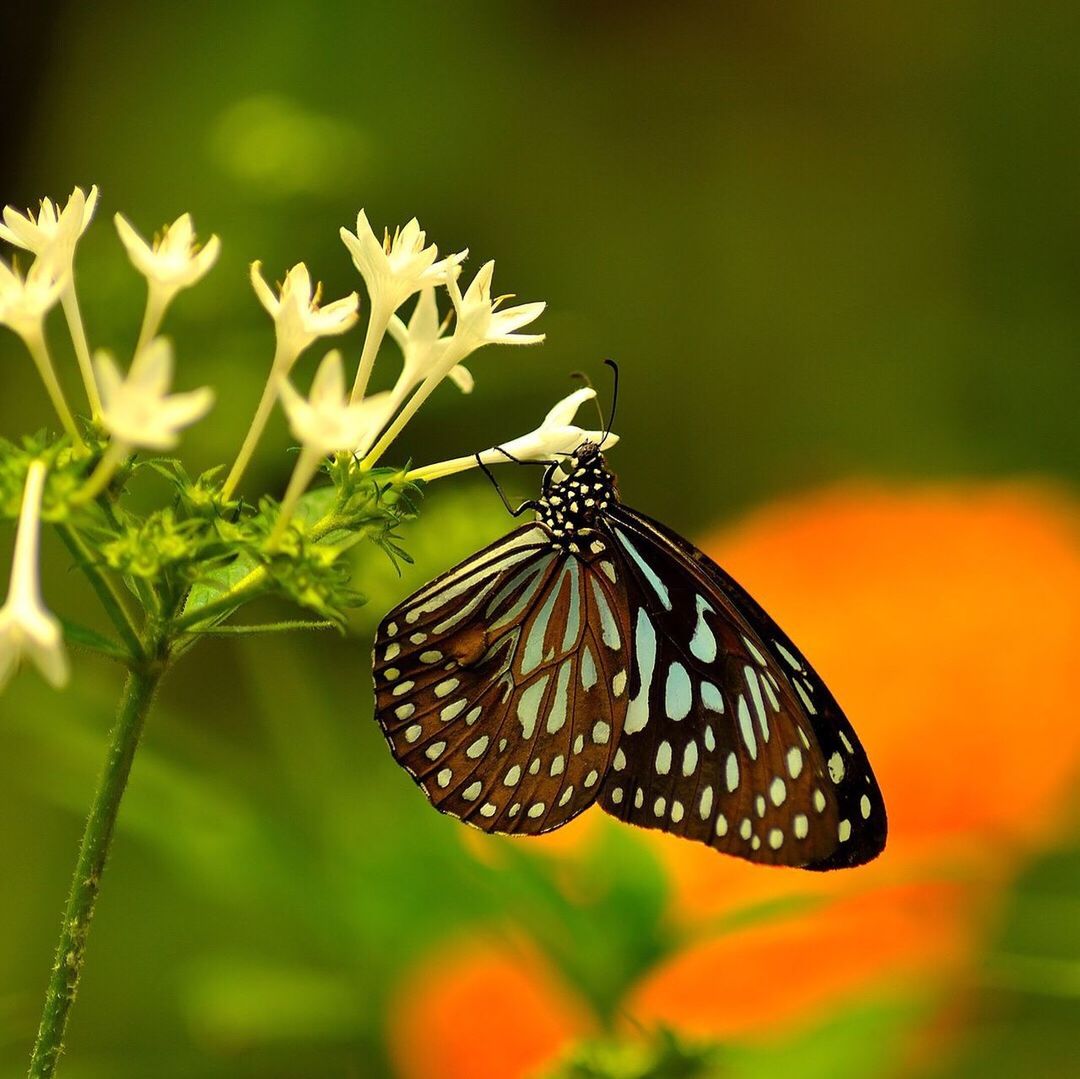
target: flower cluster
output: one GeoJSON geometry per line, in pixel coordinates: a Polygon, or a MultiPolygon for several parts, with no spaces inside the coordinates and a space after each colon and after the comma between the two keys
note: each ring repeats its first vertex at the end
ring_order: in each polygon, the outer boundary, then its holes
{"type": "Polygon", "coordinates": [[[415,219],[379,240],[362,211],[341,238],[364,284],[366,312],[358,289],[326,303],[305,262],[296,263],[272,286],[257,261],[249,269],[255,298],[273,322],[274,344],[259,402],[234,460],[192,477],[175,454],[182,432],[206,416],[215,400],[209,387],[174,392],[175,352],[162,330],[173,303],[213,271],[222,249],[217,235],[200,244],[191,215],[183,213],[148,241],[124,215],[113,217],[118,237],[146,289],[141,324],[130,358],[90,347],[75,285],[77,249],[99,202],[97,188],[75,189],[63,206],[45,198],[37,211],[3,210],[0,240],[30,255],[28,268],[0,259],[0,322],[22,339],[63,429],[13,441],[0,438],[0,519],[16,522],[15,551],[0,621],[0,692],[20,665],[29,662],[56,688],[69,678],[68,646],[75,645],[121,664],[128,671],[106,761],[89,814],[46,993],[46,1003],[30,1071],[43,1079],[53,1074],[84,960],[86,936],[132,759],[159,681],[187,651],[209,636],[346,628],[349,611],[364,601],[354,584],[357,545],[370,541],[394,561],[408,559],[397,530],[416,516],[424,482],[468,468],[514,459],[558,461],[585,439],[609,436],[575,426],[574,414],[592,390],[579,391],[554,407],[536,431],[487,450],[409,471],[381,464],[387,449],[433,392],[447,379],[468,394],[475,382],[464,362],[486,345],[535,344],[543,334],[521,332],[543,313],[543,302],[508,306],[492,295],[493,263],[484,264],[465,288],[458,285],[466,250],[441,257],[415,219]],[[43,522],[51,526],[94,591],[112,628],[105,632],[55,615],[45,606],[38,562],[43,522]],[[271,413],[280,403],[300,450],[282,499],[249,493],[242,485],[271,413]],[[85,406],[70,405],[49,344],[48,315],[61,305],[85,392],[85,406]],[[401,369],[391,390],[369,393],[371,371],[388,334],[401,352],[401,369]],[[310,617],[273,622],[235,619],[238,612],[264,596],[299,606],[310,617]],[[323,356],[307,394],[290,381],[299,356],[324,337],[341,346],[323,356]],[[354,368],[345,336],[367,315],[354,368]],[[151,501],[163,478],[168,484],[162,505],[151,501]],[[136,493],[144,475],[155,484],[136,493]]]}
{"type": "MultiPolygon", "coordinates": [[[[173,453],[183,430],[207,415],[215,398],[209,387],[173,393],[174,346],[160,331],[178,295],[202,281],[218,262],[222,242],[215,235],[200,244],[191,215],[184,213],[148,241],[121,213],[114,216],[117,235],[147,289],[137,343],[127,365],[107,351],[90,349],[74,285],[78,242],[93,221],[100,193],[76,187],[63,205],[44,198],[37,212],[4,209],[0,239],[33,256],[26,271],[0,260],[0,320],[21,338],[36,365],[64,432],[59,438],[0,444],[0,500],[20,522],[8,601],[0,614],[0,685],[23,655],[32,659],[55,685],[63,683],[67,669],[60,623],[43,607],[36,571],[42,498],[55,505],[54,518],[112,617],[123,644],[98,646],[133,661],[157,648],[177,654],[257,595],[277,591],[338,625],[357,594],[348,586],[346,551],[359,538],[371,539],[398,557],[395,528],[414,513],[419,485],[472,467],[514,460],[557,461],[587,439],[614,444],[618,436],[577,426],[573,416],[594,391],[582,388],[554,406],[536,430],[492,447],[406,472],[379,465],[386,451],[432,393],[447,379],[468,394],[475,380],[465,361],[487,345],[539,344],[545,335],[523,331],[544,312],[543,302],[508,305],[492,294],[494,262],[484,263],[468,284],[459,283],[467,249],[441,256],[416,219],[379,238],[362,210],[340,237],[364,284],[366,312],[358,290],[326,303],[305,262],[294,264],[274,287],[257,261],[250,268],[251,287],[274,327],[274,346],[260,400],[232,465],[191,479],[173,453]],[[272,412],[280,404],[301,450],[282,499],[240,496],[241,484],[272,412]],[[62,305],[85,391],[85,408],[70,406],[57,375],[46,333],[46,317],[62,305]],[[289,381],[299,357],[321,338],[342,338],[366,316],[363,342],[353,371],[345,347],[326,354],[306,395],[289,381]],[[137,514],[122,501],[128,482],[147,464],[174,482],[179,500],[166,508],[137,514]],[[368,387],[374,363],[388,335],[401,353],[401,368],[392,389],[370,394],[368,387]],[[321,469],[332,486],[308,490],[321,469]],[[129,611],[133,594],[144,615],[129,611]],[[148,642],[151,627],[162,639],[148,642]]],[[[83,644],[90,632],[73,629],[83,644]]]]}

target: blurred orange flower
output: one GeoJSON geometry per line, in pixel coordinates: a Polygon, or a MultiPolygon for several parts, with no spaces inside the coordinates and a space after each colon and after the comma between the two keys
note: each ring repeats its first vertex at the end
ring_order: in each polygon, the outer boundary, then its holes
{"type": "Polygon", "coordinates": [[[820,876],[763,873],[695,846],[657,838],[677,881],[686,911],[712,913],[736,894],[859,886],[917,861],[976,862],[986,869],[1007,864],[1029,844],[1066,824],[1066,800],[1080,763],[1080,727],[1068,710],[1080,653],[1080,568],[1074,507],[1064,497],[1031,486],[958,486],[900,490],[847,486],[768,507],[704,543],[704,549],[746,586],[792,635],[837,696],[865,744],[885,795],[890,819],[890,842],[883,858],[858,871],[820,876]]]}
{"type": "MultiPolygon", "coordinates": [[[[941,984],[963,969],[1002,883],[1023,852],[1068,825],[1067,801],[1080,765],[1080,727],[1069,704],[1080,653],[1080,569],[1074,504],[1052,490],[1016,484],[896,489],[850,485],[779,503],[706,540],[702,546],[760,600],[814,663],[852,720],[878,774],[890,814],[890,845],[876,863],[843,873],[815,874],[756,867],[657,832],[641,832],[669,870],[673,885],[671,917],[691,930],[689,945],[660,964],[638,986],[628,987],[624,1010],[636,1024],[667,1023],[686,1033],[722,1036],[779,1031],[796,1019],[808,1019],[875,982],[917,975],[923,984],[941,984]],[[767,901],[809,899],[807,908],[718,936],[709,924],[767,901]]],[[[566,992],[518,967],[533,996],[499,1037],[505,1060],[535,1060],[533,1045],[571,1035],[566,992]]],[[[426,1007],[458,1018],[448,1026],[460,1031],[475,1005],[453,980],[498,960],[483,950],[430,984],[426,1007]]],[[[447,1038],[440,1048],[442,1070],[406,1072],[408,1076],[484,1074],[446,1070],[456,1051],[476,1051],[447,1038]]],[[[398,1018],[399,1031],[431,1031],[431,1019],[407,1003],[398,1018]]],[[[511,974],[504,968],[502,984],[511,992],[511,974]]]]}
{"type": "Polygon", "coordinates": [[[588,1009],[562,984],[533,945],[519,939],[509,942],[484,939],[454,943],[443,952],[429,957],[397,991],[397,1003],[391,1008],[390,1049],[397,1074],[406,1079],[519,1079],[558,1056],[569,1044],[592,1030],[588,1009]]]}
{"type": "Polygon", "coordinates": [[[628,996],[624,1008],[635,1024],[665,1024],[685,1034],[718,1037],[779,1032],[795,1021],[810,1022],[873,981],[895,989],[899,982],[932,968],[936,981],[955,974],[967,956],[967,940],[957,929],[971,914],[971,893],[961,883],[939,881],[886,887],[838,899],[800,917],[773,919],[716,937],[709,937],[671,957],[628,996]]]}

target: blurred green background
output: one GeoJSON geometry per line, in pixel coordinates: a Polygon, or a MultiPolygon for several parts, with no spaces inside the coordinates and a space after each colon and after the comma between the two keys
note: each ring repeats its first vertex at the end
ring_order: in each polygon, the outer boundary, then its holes
{"type": "MultiPolygon", "coordinates": [[[[271,327],[247,284],[247,263],[260,258],[271,280],[302,258],[333,298],[359,286],[336,231],[363,206],[377,228],[416,216],[443,251],[471,248],[470,268],[496,258],[495,291],[548,301],[542,348],[481,352],[470,399],[444,386],[396,448],[421,463],[459,455],[530,430],[581,367],[604,380],[603,357],[616,357],[624,374],[615,463],[626,500],[691,535],[776,497],[852,476],[910,480],[1035,476],[1070,485],[1079,477],[1077,346],[1080,341],[1080,65],[1080,8],[1072,4],[594,4],[136,3],[102,0],[91,5],[43,3],[13,17],[0,76],[8,105],[0,148],[0,202],[22,206],[97,182],[103,205],[79,252],[81,298],[92,342],[126,352],[134,341],[143,294],[107,219],[119,209],[145,234],[186,210],[225,243],[219,267],[169,314],[183,387],[214,384],[219,405],[184,447],[193,471],[232,458],[272,355],[271,327]]],[[[356,616],[356,638],[222,644],[202,649],[168,687],[138,760],[101,904],[63,1076],[390,1076],[384,1013],[400,971],[455,928],[525,910],[552,927],[576,987],[601,1013],[670,944],[662,875],[645,849],[613,836],[591,869],[611,885],[594,905],[566,898],[549,863],[516,846],[512,872],[477,861],[392,764],[370,717],[367,638],[384,610],[416,584],[507,527],[501,505],[483,483],[437,486],[407,544],[419,562],[403,581],[375,554],[360,567],[371,604],[356,616]]],[[[17,1075],[31,1039],[71,861],[117,692],[117,672],[86,660],[63,697],[23,677],[0,700],[0,927],[0,1063],[17,1075]]],[[[1066,841],[1022,877],[993,947],[1043,918],[1032,895],[1056,895],[1055,950],[1072,951],[1071,990],[1051,996],[987,987],[951,1069],[961,1074],[1041,1074],[1077,1053],[1080,856],[1066,841]]],[[[841,1016],[794,1058],[771,1050],[708,1066],[737,1074],[887,1074],[881,1030],[911,1023],[911,1004],[841,1016]]],[[[0,337],[0,433],[11,437],[49,421],[46,401],[15,337],[0,337]]],[[[280,491],[291,467],[285,422],[276,416],[248,485],[280,491]]],[[[61,551],[48,550],[52,581],[71,580],[61,551]]],[[[323,349],[313,348],[296,372],[304,383],[323,349]]],[[[533,475],[509,474],[505,483],[523,496],[533,475]]],[[[91,606],[75,582],[67,603],[91,606]]]]}

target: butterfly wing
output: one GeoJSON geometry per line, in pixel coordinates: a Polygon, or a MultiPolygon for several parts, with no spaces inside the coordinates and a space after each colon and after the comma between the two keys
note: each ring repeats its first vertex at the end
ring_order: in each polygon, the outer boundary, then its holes
{"type": "Polygon", "coordinates": [[[884,848],[887,826],[884,802],[862,746],[834,698],[800,652],[763,609],[721,568],[670,529],[622,505],[608,513],[608,526],[626,581],[636,662],[632,664],[629,705],[613,768],[601,789],[601,807],[621,820],[699,840],[724,852],[762,863],[828,869],[858,865],[876,856],[884,848]]]}
{"type": "Polygon", "coordinates": [[[628,673],[628,625],[625,598],[615,582],[614,564],[601,542],[580,558],[553,544],[543,527],[531,525],[518,529],[445,574],[392,610],[378,628],[374,651],[376,716],[393,753],[436,808],[489,832],[539,834],[563,825],[595,801],[612,759],[626,709],[628,673]]]}

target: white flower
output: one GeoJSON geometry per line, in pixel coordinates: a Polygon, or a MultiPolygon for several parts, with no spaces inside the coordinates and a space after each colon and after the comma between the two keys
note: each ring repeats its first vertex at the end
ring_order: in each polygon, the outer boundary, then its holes
{"type": "Polygon", "coordinates": [[[41,597],[38,565],[41,499],[47,468],[42,461],[33,461],[28,469],[23,496],[8,596],[0,612],[0,690],[2,690],[21,659],[26,656],[33,662],[46,680],[56,687],[65,685],[69,676],[69,665],[59,622],[44,605],[41,597]]]}
{"type": "Polygon", "coordinates": [[[196,284],[212,267],[220,254],[220,241],[215,234],[201,248],[196,242],[192,218],[189,213],[183,214],[149,245],[119,212],[114,218],[117,231],[135,268],[147,279],[151,292],[159,303],[166,306],[177,293],[196,284]]]}
{"type": "MultiPolygon", "coordinates": [[[[544,334],[523,334],[514,332],[537,318],[547,306],[542,301],[499,310],[504,297],[492,301],[490,292],[494,263],[489,262],[480,269],[463,297],[458,287],[455,272],[447,276],[446,284],[456,311],[457,323],[453,335],[445,340],[445,345],[434,355],[424,380],[376,443],[363,457],[363,465],[369,468],[373,466],[446,375],[450,374],[466,356],[487,344],[532,344],[544,341],[544,334]]],[[[358,378],[361,388],[367,382],[358,378]]]]}
{"type": "Polygon", "coordinates": [[[557,403],[547,414],[538,428],[527,434],[482,452],[479,457],[486,464],[508,461],[507,453],[518,460],[559,461],[572,454],[585,442],[602,443],[601,449],[608,449],[620,441],[617,435],[597,430],[586,430],[573,424],[576,413],[584,402],[595,398],[596,392],[591,388],[581,388],[557,403]]]}
{"type": "MultiPolygon", "coordinates": [[[[406,393],[419,384],[434,370],[438,368],[450,338],[441,335],[445,325],[439,319],[434,287],[422,288],[408,326],[396,315],[391,318],[388,327],[389,332],[401,349],[403,356],[403,369],[396,388],[398,393],[406,393]]],[[[455,365],[448,375],[464,393],[472,392],[474,382],[471,373],[461,365],[455,365]]]]}
{"type": "Polygon", "coordinates": [[[427,285],[441,284],[454,274],[455,267],[467,256],[467,249],[437,262],[438,250],[436,245],[424,246],[426,236],[415,217],[402,228],[396,229],[392,238],[386,232],[382,241],[377,239],[363,210],[358,213],[355,235],[343,227],[340,234],[366,284],[373,313],[379,311],[384,319],[412,295],[427,285]]]}
{"type": "Polygon", "coordinates": [[[51,262],[59,275],[71,270],[76,244],[90,224],[98,201],[98,187],[94,185],[87,196],[80,187],[75,187],[62,209],[48,198],[41,199],[39,212],[35,215],[31,210],[21,213],[9,206],[4,208],[3,215],[4,224],[0,226],[0,238],[15,246],[28,250],[38,257],[51,262]]]}
{"type": "MultiPolygon", "coordinates": [[[[619,441],[619,436],[599,430],[587,430],[575,425],[573,420],[581,404],[596,397],[595,389],[581,388],[557,403],[548,413],[538,428],[527,434],[480,452],[478,456],[484,464],[498,464],[513,461],[536,461],[559,462],[574,454],[583,442],[594,442],[606,451],[619,441]]],[[[422,467],[409,473],[409,478],[430,481],[475,467],[477,463],[476,454],[422,467]]]]}
{"type": "Polygon", "coordinates": [[[251,265],[251,279],[253,287],[261,303],[274,320],[278,351],[278,363],[287,369],[308,346],[319,337],[343,334],[356,323],[359,298],[356,292],[320,307],[319,298],[321,286],[313,288],[309,272],[304,263],[298,263],[289,270],[276,296],[261,275],[261,263],[257,261],[251,265]]]}
{"type": "Polygon", "coordinates": [[[309,397],[305,399],[287,380],[282,383],[279,393],[293,434],[303,445],[305,450],[323,456],[337,452],[352,450],[366,438],[372,426],[385,418],[385,404],[388,394],[375,394],[357,403],[350,403],[346,392],[342,358],[338,350],[333,350],[323,359],[314,378],[309,397]]]}
{"type": "Polygon", "coordinates": [[[317,472],[320,461],[329,454],[353,451],[358,444],[368,441],[372,431],[381,428],[387,417],[387,393],[377,394],[352,403],[346,392],[343,363],[339,351],[333,350],[325,356],[316,373],[309,397],[304,399],[286,379],[282,380],[279,392],[293,434],[302,444],[275,526],[267,541],[269,549],[274,549],[282,538],[294,513],[300,497],[317,472]]]}
{"type": "Polygon", "coordinates": [[[0,261],[0,325],[7,325],[28,343],[41,337],[43,320],[48,313],[59,300],[67,282],[67,274],[59,271],[53,261],[37,259],[24,277],[0,261]]]}
{"type": "Polygon", "coordinates": [[[122,376],[111,356],[102,350],[95,355],[95,368],[102,398],[102,422],[118,446],[128,449],[136,447],[158,450],[172,449],[178,442],[180,430],[202,418],[213,405],[213,392],[208,388],[172,395],[168,394],[174,367],[172,347],[167,340],[158,337],[138,353],[126,378],[122,376]]]}
{"type": "Polygon", "coordinates": [[[528,303],[500,310],[500,306],[505,297],[491,299],[491,284],[495,262],[490,261],[480,268],[463,296],[455,279],[452,275],[447,279],[447,287],[456,310],[457,323],[449,348],[450,354],[459,359],[487,344],[512,344],[519,345],[540,343],[545,339],[545,334],[523,334],[514,332],[532,322],[543,312],[546,306],[544,302],[528,303]]]}

